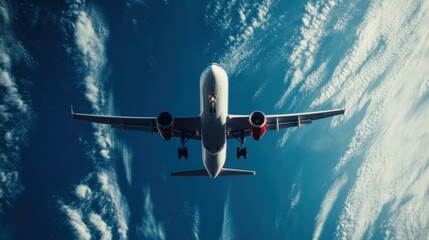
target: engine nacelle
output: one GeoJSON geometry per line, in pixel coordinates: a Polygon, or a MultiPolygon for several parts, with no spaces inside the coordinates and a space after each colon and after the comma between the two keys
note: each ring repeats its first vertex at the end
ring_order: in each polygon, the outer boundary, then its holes
{"type": "Polygon", "coordinates": [[[251,133],[252,138],[256,140],[260,140],[262,138],[266,131],[267,127],[267,121],[266,117],[264,113],[260,111],[255,111],[249,116],[249,120],[251,133]]]}
{"type": "Polygon", "coordinates": [[[156,120],[157,127],[158,131],[163,139],[166,140],[170,140],[173,136],[173,127],[174,119],[172,115],[168,112],[161,112],[158,116],[156,120]]]}

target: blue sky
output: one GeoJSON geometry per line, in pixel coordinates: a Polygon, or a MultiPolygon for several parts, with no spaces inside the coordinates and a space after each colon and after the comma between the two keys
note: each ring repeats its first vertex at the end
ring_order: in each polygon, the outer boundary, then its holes
{"type": "Polygon", "coordinates": [[[428,235],[429,223],[427,184],[429,178],[428,157],[428,33],[426,24],[429,20],[428,1],[296,1],[289,3],[278,1],[189,1],[185,2],[132,0],[115,2],[68,0],[64,2],[0,2],[1,25],[0,44],[0,215],[0,238],[13,239],[41,238],[84,239],[251,239],[270,238],[315,239],[352,238],[420,239],[428,235]],[[139,132],[117,131],[105,126],[75,121],[70,118],[70,104],[77,111],[92,113],[155,116],[162,111],[169,111],[174,115],[196,115],[199,109],[199,76],[205,65],[212,61],[222,63],[229,75],[229,110],[235,114],[246,114],[259,109],[268,114],[340,108],[346,108],[345,116],[316,122],[298,129],[268,133],[259,143],[248,138],[249,160],[235,160],[236,141],[228,142],[228,167],[256,170],[255,177],[207,178],[169,178],[169,172],[202,168],[200,142],[189,141],[190,160],[176,160],[178,139],[166,142],[158,136],[139,132]]]}

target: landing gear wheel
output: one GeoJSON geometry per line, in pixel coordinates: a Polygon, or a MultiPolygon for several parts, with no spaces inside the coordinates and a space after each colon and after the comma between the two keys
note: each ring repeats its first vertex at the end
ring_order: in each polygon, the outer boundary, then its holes
{"type": "Polygon", "coordinates": [[[188,149],[186,146],[183,150],[183,154],[186,160],[187,158],[188,160],[188,149]]]}
{"type": "Polygon", "coordinates": [[[185,158],[186,159],[188,159],[188,148],[186,147],[183,148],[179,147],[178,150],[178,158],[181,159],[183,155],[185,158]]]}
{"type": "Polygon", "coordinates": [[[242,155],[244,159],[247,159],[247,148],[245,147],[241,148],[237,147],[237,159],[239,159],[242,155]]]}
{"type": "Polygon", "coordinates": [[[182,155],[182,150],[179,146],[178,151],[178,159],[181,159],[182,155]]]}
{"type": "Polygon", "coordinates": [[[240,148],[238,146],[237,149],[237,154],[236,152],[237,156],[237,159],[240,159],[240,154],[241,156],[240,152],[240,148]]]}

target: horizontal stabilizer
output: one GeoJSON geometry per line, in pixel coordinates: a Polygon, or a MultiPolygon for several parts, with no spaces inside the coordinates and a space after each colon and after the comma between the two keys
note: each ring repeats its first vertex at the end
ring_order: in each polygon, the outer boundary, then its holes
{"type": "Polygon", "coordinates": [[[255,175],[255,171],[244,170],[238,169],[234,169],[222,168],[221,172],[219,174],[220,176],[224,176],[241,175],[255,175]]]}
{"type": "Polygon", "coordinates": [[[202,169],[200,170],[193,170],[189,171],[175,172],[171,173],[170,176],[208,176],[208,173],[206,169],[202,169]]]}
{"type": "MultiPolygon", "coordinates": [[[[242,175],[255,175],[255,171],[244,170],[236,169],[222,168],[221,173],[220,171],[219,176],[223,176],[242,175]]],[[[189,171],[175,172],[171,173],[171,176],[209,176],[207,171],[206,169],[202,169],[200,170],[193,170],[189,171]]]]}

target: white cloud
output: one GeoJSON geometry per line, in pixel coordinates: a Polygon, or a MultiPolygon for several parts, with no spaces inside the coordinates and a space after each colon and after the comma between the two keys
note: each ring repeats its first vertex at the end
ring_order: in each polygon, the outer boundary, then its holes
{"type": "Polygon", "coordinates": [[[268,80],[264,82],[258,89],[255,93],[253,98],[254,102],[260,95],[266,87],[268,83],[268,80]]]}
{"type": "Polygon", "coordinates": [[[19,164],[21,155],[21,149],[26,146],[26,141],[27,137],[33,117],[31,103],[29,99],[25,98],[25,90],[19,84],[13,71],[15,63],[23,63],[19,67],[35,67],[31,65],[33,60],[18,38],[14,34],[12,27],[13,16],[9,8],[9,2],[2,2],[0,5],[0,20],[1,24],[0,33],[0,134],[2,141],[0,141],[0,213],[2,213],[3,206],[13,204],[13,200],[21,193],[24,188],[20,180],[19,164]]]}
{"type": "MultiPolygon", "coordinates": [[[[111,128],[107,125],[93,124],[94,130],[93,134],[94,138],[94,142],[90,144],[90,150],[88,154],[92,160],[95,167],[96,171],[90,173],[78,186],[75,193],[78,198],[70,203],[79,208],[83,215],[87,216],[100,233],[102,238],[107,239],[127,239],[129,213],[127,200],[121,193],[117,180],[112,152],[115,151],[115,143],[117,141],[111,128]],[[100,213],[94,213],[91,209],[94,204],[100,207],[100,213]]],[[[84,1],[76,1],[71,3],[70,7],[70,11],[65,14],[68,19],[76,22],[65,21],[73,27],[73,43],[69,51],[74,58],[79,69],[77,69],[77,73],[81,74],[83,80],[81,85],[84,89],[86,99],[88,100],[94,112],[101,114],[111,113],[113,108],[112,96],[106,92],[105,85],[109,72],[106,68],[107,61],[105,45],[109,34],[108,28],[102,16],[94,6],[90,7],[86,7],[84,1]]],[[[126,147],[122,144],[118,144],[124,148],[126,147]]]]}
{"type": "Polygon", "coordinates": [[[199,240],[200,239],[199,234],[200,227],[201,221],[200,216],[200,212],[198,207],[195,207],[194,212],[193,221],[193,225],[192,230],[193,236],[195,240],[199,240]]]}
{"type": "Polygon", "coordinates": [[[64,206],[63,204],[62,209],[68,217],[69,219],[69,224],[74,228],[77,239],[86,240],[87,240],[91,239],[91,235],[89,229],[85,223],[84,223],[80,212],[65,205],[64,206]]]}
{"type": "Polygon", "coordinates": [[[91,190],[87,185],[83,184],[79,184],[76,188],[75,191],[75,195],[81,199],[90,199],[92,194],[91,190]]]}
{"type": "Polygon", "coordinates": [[[301,169],[295,178],[294,182],[292,185],[292,187],[289,195],[290,203],[290,209],[292,209],[296,207],[301,199],[302,189],[300,181],[302,174],[302,167],[301,169]]]}
{"type": "Polygon", "coordinates": [[[214,1],[209,4],[206,15],[206,22],[214,24],[218,31],[221,31],[227,38],[225,45],[227,51],[222,51],[219,57],[220,64],[226,69],[229,74],[240,73],[252,61],[249,56],[254,56],[261,51],[261,40],[254,38],[254,34],[261,33],[261,38],[267,38],[266,34],[262,34],[269,24],[270,15],[269,12],[272,4],[272,0],[267,0],[257,3],[250,4],[246,1],[241,0],[239,1],[214,1]]]}
{"type": "Polygon", "coordinates": [[[220,239],[223,240],[230,240],[234,238],[233,225],[232,220],[232,216],[230,212],[230,190],[228,190],[228,191],[225,202],[224,207],[223,219],[222,228],[220,239]]]}
{"type": "Polygon", "coordinates": [[[101,234],[100,239],[103,240],[111,240],[112,238],[111,226],[110,228],[105,221],[101,218],[101,216],[95,213],[90,213],[89,218],[89,220],[101,234]]]}
{"type": "Polygon", "coordinates": [[[291,54],[288,57],[288,61],[292,67],[287,72],[285,76],[285,82],[289,83],[286,91],[276,104],[275,107],[279,109],[283,107],[287,99],[293,91],[302,84],[310,70],[313,68],[316,55],[320,47],[319,44],[325,35],[326,29],[330,14],[335,5],[337,5],[336,1],[317,1],[315,4],[309,1],[305,6],[306,13],[303,15],[302,20],[303,25],[300,28],[299,34],[296,41],[291,54]]]}
{"type": "Polygon", "coordinates": [[[128,226],[127,225],[128,217],[129,213],[127,204],[125,200],[122,196],[117,183],[115,173],[106,171],[98,173],[98,179],[101,185],[102,191],[106,193],[109,197],[114,208],[114,211],[116,215],[116,219],[118,222],[118,229],[117,229],[121,239],[126,239],[127,237],[128,226]]]}
{"type": "Polygon", "coordinates": [[[144,213],[142,221],[140,226],[137,226],[136,230],[140,237],[144,239],[166,239],[166,235],[164,229],[163,224],[157,221],[154,214],[154,207],[150,194],[150,188],[147,188],[143,190],[145,198],[144,203],[144,213]]]}
{"type": "Polygon", "coordinates": [[[122,157],[125,170],[126,177],[129,185],[131,185],[132,177],[132,168],[131,170],[132,164],[132,156],[133,156],[131,151],[128,147],[122,146],[122,157]]]}
{"type": "Polygon", "coordinates": [[[348,177],[352,187],[347,190],[344,205],[340,212],[336,233],[336,238],[350,239],[375,238],[382,236],[389,239],[416,239],[429,234],[429,209],[427,205],[427,184],[429,177],[428,160],[429,131],[427,125],[429,104],[427,98],[427,83],[429,56],[427,22],[429,22],[429,4],[425,2],[376,1],[370,3],[361,23],[357,28],[356,38],[344,57],[340,60],[327,84],[323,86],[319,97],[314,100],[311,107],[321,106],[330,103],[337,106],[346,106],[346,116],[338,121],[349,123],[356,126],[347,150],[334,169],[334,176],[338,178],[325,197],[318,215],[314,238],[318,238],[323,230],[324,224],[339,193],[342,188],[344,175],[357,177],[348,177]]]}
{"type": "Polygon", "coordinates": [[[344,186],[346,183],[348,179],[347,175],[343,175],[343,176],[335,181],[332,186],[326,194],[322,203],[321,202],[320,210],[317,216],[316,217],[316,224],[315,229],[313,235],[313,239],[319,239],[324,227],[324,225],[332,208],[338,197],[341,190],[344,186]]]}

